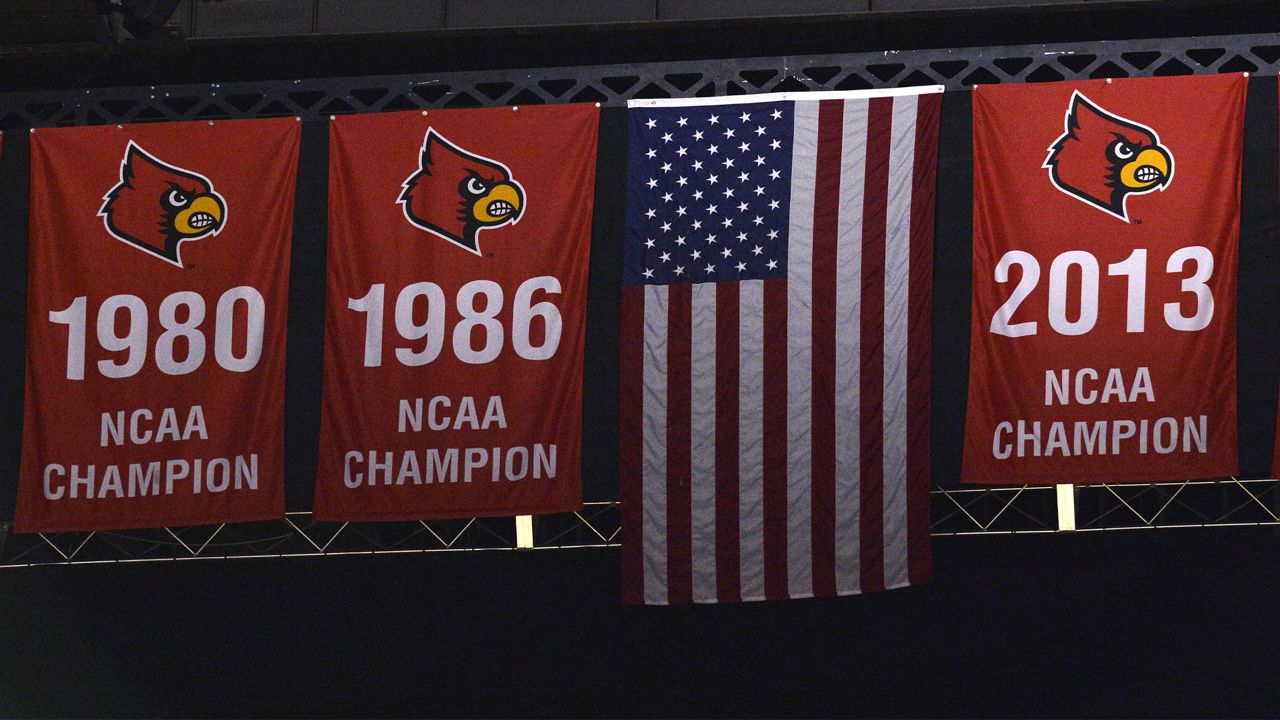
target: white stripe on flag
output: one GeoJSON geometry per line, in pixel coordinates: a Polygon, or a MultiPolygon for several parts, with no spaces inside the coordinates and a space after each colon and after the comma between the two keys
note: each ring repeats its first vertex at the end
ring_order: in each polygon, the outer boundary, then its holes
{"type": "Polygon", "coordinates": [[[668,560],[667,541],[667,385],[668,287],[663,285],[645,286],[644,323],[643,466],[642,470],[644,597],[647,604],[665,604],[669,603],[667,575],[668,560]]]}
{"type": "Polygon", "coordinates": [[[918,96],[894,98],[890,152],[886,240],[883,403],[884,419],[883,463],[884,473],[884,582],[887,589],[908,584],[907,431],[907,394],[911,209],[914,175],[914,146],[918,96]]]}
{"type": "Polygon", "coordinates": [[[839,594],[855,593],[860,590],[860,391],[860,355],[863,210],[869,105],[867,100],[846,101],[842,137],[841,191],[840,196],[836,278],[835,411],[835,504],[836,589],[839,594]]]}
{"type": "Polygon", "coordinates": [[[758,600],[765,598],[764,563],[763,414],[764,375],[763,360],[764,334],[764,280],[748,280],[740,283],[739,368],[740,548],[741,595],[743,600],[758,600]]]}
{"type": "Polygon", "coordinates": [[[691,455],[691,511],[692,597],[695,602],[715,602],[717,598],[716,567],[716,283],[697,283],[692,286],[691,301],[691,394],[690,407],[691,429],[690,447],[691,455]]]}
{"type": "Polygon", "coordinates": [[[790,213],[787,246],[787,389],[788,403],[787,426],[787,526],[788,592],[791,597],[804,597],[813,595],[812,562],[812,366],[813,241],[818,145],[818,122],[819,102],[794,103],[794,128],[792,151],[790,213]]]}

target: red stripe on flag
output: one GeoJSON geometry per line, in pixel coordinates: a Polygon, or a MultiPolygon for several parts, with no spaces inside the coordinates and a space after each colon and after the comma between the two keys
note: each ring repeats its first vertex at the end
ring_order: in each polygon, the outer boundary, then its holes
{"type": "Polygon", "coordinates": [[[812,374],[811,411],[811,507],[812,569],[814,596],[834,596],[836,592],[835,561],[835,355],[836,321],[835,313],[837,246],[839,227],[839,199],[842,158],[843,100],[825,100],[819,105],[812,258],[811,349],[812,374]]]}
{"type": "Polygon", "coordinates": [[[715,509],[717,598],[719,602],[737,602],[741,600],[739,455],[740,447],[739,409],[740,403],[739,374],[740,370],[739,283],[725,282],[716,287],[716,367],[716,505],[715,509]]]}
{"type": "Polygon", "coordinates": [[[788,597],[787,449],[788,376],[787,361],[787,282],[779,280],[765,280],[764,285],[764,332],[763,363],[764,384],[763,399],[763,517],[764,531],[763,544],[766,599],[784,599],[788,597]]]}
{"type": "Polygon", "coordinates": [[[909,580],[913,585],[931,579],[931,565],[929,529],[931,472],[931,418],[930,409],[931,387],[931,309],[937,150],[941,93],[919,96],[914,155],[910,249],[908,357],[908,450],[907,473],[909,580]]]}
{"type": "Polygon", "coordinates": [[[643,521],[642,492],[643,445],[642,436],[644,329],[644,286],[623,287],[622,300],[620,377],[620,478],[622,525],[621,561],[622,601],[627,604],[643,604],[643,521]]]}
{"type": "Polygon", "coordinates": [[[667,440],[667,473],[668,591],[670,604],[692,603],[691,461],[691,284],[673,284],[668,287],[667,440]]]}
{"type": "Polygon", "coordinates": [[[883,495],[883,378],[884,274],[889,164],[893,98],[874,98],[869,103],[863,223],[860,368],[861,390],[860,433],[861,544],[861,587],[864,592],[884,590],[883,495]]]}

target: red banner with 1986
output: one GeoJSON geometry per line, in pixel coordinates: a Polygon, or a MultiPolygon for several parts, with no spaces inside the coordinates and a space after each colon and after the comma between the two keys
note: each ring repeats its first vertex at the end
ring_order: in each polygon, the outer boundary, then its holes
{"type": "Polygon", "coordinates": [[[333,520],[395,520],[566,512],[581,507],[580,455],[584,324],[599,109],[593,104],[394,113],[334,118],[330,138],[330,202],[324,386],[315,516],[333,520]]]}

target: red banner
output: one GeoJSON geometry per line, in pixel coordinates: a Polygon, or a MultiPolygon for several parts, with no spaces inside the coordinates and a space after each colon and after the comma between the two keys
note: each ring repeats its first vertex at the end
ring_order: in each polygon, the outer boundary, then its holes
{"type": "Polygon", "coordinates": [[[974,255],[970,382],[962,479],[968,483],[1019,484],[1144,482],[1222,476],[1237,473],[1235,309],[1243,124],[1247,78],[1237,75],[1108,80],[983,87],[974,91],[974,255]]]}
{"type": "Polygon", "coordinates": [[[324,389],[315,517],[330,520],[394,520],[565,512],[581,508],[581,419],[584,324],[599,110],[592,104],[396,113],[340,117],[331,122],[328,266],[324,389]]]}
{"type": "Polygon", "coordinates": [[[289,257],[300,127],[294,118],[280,120],[176,123],[38,130],[31,135],[31,216],[24,433],[15,528],[19,531],[79,531],[261,520],[283,516],[283,388],[289,257]]]}

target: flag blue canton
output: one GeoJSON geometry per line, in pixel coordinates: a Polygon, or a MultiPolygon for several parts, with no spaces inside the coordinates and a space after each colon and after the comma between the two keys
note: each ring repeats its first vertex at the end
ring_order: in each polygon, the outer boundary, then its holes
{"type": "Polygon", "coordinates": [[[787,235],[790,209],[792,102],[775,102],[733,105],[639,108],[631,109],[624,273],[624,284],[664,284],[785,278],[786,274],[787,235]]]}

